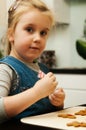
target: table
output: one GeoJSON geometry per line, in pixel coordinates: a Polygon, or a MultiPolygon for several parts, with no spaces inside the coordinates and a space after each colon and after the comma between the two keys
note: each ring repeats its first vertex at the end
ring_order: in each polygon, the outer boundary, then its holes
{"type": "Polygon", "coordinates": [[[74,113],[79,111],[80,110],[86,109],[86,106],[75,106],[77,107],[73,107],[69,108],[59,111],[49,113],[35,116],[22,118],[21,121],[23,124],[31,125],[40,129],[41,130],[43,128],[47,130],[53,129],[54,130],[54,129],[59,130],[78,130],[76,129],[81,130],[85,130],[86,128],[86,127],[77,127],[79,128],[74,127],[70,127],[66,125],[69,121],[70,122],[77,120],[75,121],[86,122],[86,116],[84,116],[76,115],[76,119],[72,119],[59,117],[57,115],[60,113],[65,113],[74,114],[74,113]]]}

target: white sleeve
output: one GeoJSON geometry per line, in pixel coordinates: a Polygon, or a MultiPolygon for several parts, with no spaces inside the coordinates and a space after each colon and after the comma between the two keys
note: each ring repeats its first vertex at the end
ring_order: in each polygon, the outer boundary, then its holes
{"type": "Polygon", "coordinates": [[[5,96],[7,96],[9,93],[11,85],[12,77],[12,69],[8,66],[4,64],[0,64],[0,123],[4,122],[5,120],[9,120],[8,119],[5,109],[4,104],[4,100],[3,100],[5,96]]]}
{"type": "Polygon", "coordinates": [[[12,78],[12,74],[13,70],[8,66],[5,64],[0,64],[0,96],[7,96],[9,93],[11,85],[12,78]]]}

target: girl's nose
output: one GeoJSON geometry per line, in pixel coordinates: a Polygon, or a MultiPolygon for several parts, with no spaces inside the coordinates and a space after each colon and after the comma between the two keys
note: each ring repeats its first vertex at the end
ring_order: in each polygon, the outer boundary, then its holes
{"type": "Polygon", "coordinates": [[[36,42],[40,42],[41,38],[41,37],[40,33],[36,33],[35,32],[33,41],[36,42]]]}

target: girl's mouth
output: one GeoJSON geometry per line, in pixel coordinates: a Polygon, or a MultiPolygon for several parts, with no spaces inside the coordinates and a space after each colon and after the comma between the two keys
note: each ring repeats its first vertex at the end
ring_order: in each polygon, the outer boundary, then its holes
{"type": "Polygon", "coordinates": [[[30,49],[35,50],[39,50],[39,48],[37,47],[30,47],[30,49]]]}

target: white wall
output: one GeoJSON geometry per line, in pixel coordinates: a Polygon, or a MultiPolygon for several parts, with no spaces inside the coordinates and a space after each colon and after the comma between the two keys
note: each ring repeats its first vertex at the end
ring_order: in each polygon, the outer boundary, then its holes
{"type": "Polygon", "coordinates": [[[8,12],[7,12],[10,6],[13,2],[15,0],[0,0],[0,50],[4,52],[3,54],[5,54],[4,50],[5,48],[5,44],[2,44],[2,38],[5,34],[7,30],[8,22],[8,12]]]}
{"type": "Polygon", "coordinates": [[[2,43],[1,45],[2,41],[1,43],[1,38],[2,38],[6,31],[7,23],[7,17],[6,13],[7,15],[6,10],[6,1],[4,0],[0,0],[0,52],[1,51],[5,52],[4,51],[4,45],[2,43]]]}
{"type": "Polygon", "coordinates": [[[11,5],[15,0],[6,0],[7,7],[7,11],[11,5]]]}
{"type": "Polygon", "coordinates": [[[68,25],[60,25],[59,27],[58,25],[52,33],[52,35],[50,35],[47,45],[46,49],[53,50],[57,51],[56,52],[57,67],[60,68],[58,67],[62,68],[66,67],[70,67],[71,66],[70,62],[71,64],[71,55],[70,50],[71,52],[70,48],[71,50],[70,45],[70,26],[68,25]]]}
{"type": "Polygon", "coordinates": [[[86,0],[85,2],[81,1],[77,1],[77,0],[75,1],[71,1],[70,12],[70,21],[69,25],[63,25],[61,26],[60,24],[59,28],[57,25],[56,31],[55,29],[54,34],[52,34],[52,37],[51,35],[48,41],[48,44],[46,49],[55,49],[56,53],[57,61],[57,67],[61,68],[65,68],[70,67],[74,68],[78,67],[79,68],[83,67],[83,68],[85,67],[86,69],[86,60],[85,60],[77,54],[76,48],[75,44],[76,40],[82,37],[83,31],[84,21],[86,18],[86,0]]]}
{"type": "Polygon", "coordinates": [[[86,75],[82,74],[56,74],[57,82],[58,80],[58,86],[56,87],[62,87],[64,89],[65,93],[65,99],[64,106],[65,108],[79,105],[84,104],[86,104],[86,75]]]}
{"type": "Polygon", "coordinates": [[[76,40],[82,38],[83,34],[84,21],[86,18],[86,1],[84,2],[80,2],[80,4],[78,3],[74,4],[74,2],[71,3],[71,21],[70,25],[71,29],[71,64],[76,67],[77,67],[78,64],[78,67],[85,67],[86,69],[86,60],[83,59],[83,58],[79,56],[76,50],[75,45],[76,40]]]}

